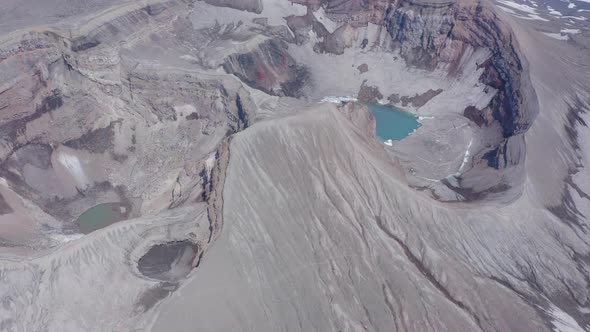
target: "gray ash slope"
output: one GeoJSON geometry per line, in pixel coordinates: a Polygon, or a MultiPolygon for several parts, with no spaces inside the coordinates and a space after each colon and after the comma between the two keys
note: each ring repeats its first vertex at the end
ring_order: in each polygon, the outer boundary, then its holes
{"type": "Polygon", "coordinates": [[[585,29],[566,41],[547,34],[548,29],[560,29],[561,19],[540,24],[513,13],[490,2],[469,1],[241,0],[106,2],[57,0],[30,11],[28,1],[4,4],[13,15],[0,24],[0,223],[0,330],[223,330],[570,331],[590,328],[588,197],[590,179],[584,167],[590,150],[586,114],[590,106],[589,59],[585,29]],[[351,96],[407,108],[422,117],[422,126],[406,139],[386,147],[374,139],[375,121],[363,105],[319,103],[326,96],[351,96]],[[82,236],[75,219],[92,206],[119,201],[130,219],[82,236]]]}

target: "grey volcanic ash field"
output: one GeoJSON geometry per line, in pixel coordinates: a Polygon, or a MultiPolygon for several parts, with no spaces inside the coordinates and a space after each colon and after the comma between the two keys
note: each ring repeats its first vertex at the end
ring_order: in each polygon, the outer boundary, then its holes
{"type": "Polygon", "coordinates": [[[1,0],[0,11],[0,331],[590,331],[590,173],[586,170],[590,155],[590,7],[589,0],[141,0],[1,0]]]}

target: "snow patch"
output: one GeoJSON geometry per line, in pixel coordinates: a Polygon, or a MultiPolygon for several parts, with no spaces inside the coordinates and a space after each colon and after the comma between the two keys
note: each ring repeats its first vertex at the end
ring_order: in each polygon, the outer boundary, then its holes
{"type": "Polygon", "coordinates": [[[465,152],[463,160],[461,165],[459,169],[459,173],[462,172],[462,171],[467,163],[468,163],[470,155],[470,149],[472,145],[473,141],[473,139],[471,139],[469,143],[465,152]]]}
{"type": "Polygon", "coordinates": [[[539,16],[536,8],[523,4],[519,4],[511,1],[505,0],[498,0],[499,3],[511,8],[507,8],[500,6],[499,7],[506,12],[507,12],[518,18],[529,20],[550,21],[540,16],[539,16]],[[517,10],[521,12],[526,13],[525,15],[520,15],[513,10],[513,9],[517,10]]]}
{"type": "Polygon", "coordinates": [[[511,1],[505,0],[498,0],[498,2],[503,4],[514,9],[531,14],[537,14],[537,13],[536,9],[530,6],[522,4],[519,4],[511,1]]]}
{"type": "Polygon", "coordinates": [[[199,59],[191,55],[185,54],[187,55],[182,55],[181,54],[180,59],[191,62],[198,62],[199,60],[199,59]]]}
{"type": "Polygon", "coordinates": [[[325,96],[321,101],[321,102],[336,103],[340,104],[340,103],[352,101],[355,102],[359,100],[355,97],[349,96],[342,97],[332,96],[325,96]]]}
{"type": "Polygon", "coordinates": [[[418,116],[418,119],[419,121],[426,120],[434,119],[434,117],[432,116],[418,116]]]}
{"type": "Polygon", "coordinates": [[[568,8],[571,9],[576,8],[576,7],[575,3],[571,3],[571,1],[568,5],[568,8]]]}
{"type": "Polygon", "coordinates": [[[207,173],[210,173],[213,168],[215,163],[215,159],[216,153],[214,152],[209,156],[205,162],[205,166],[207,173]]]}
{"type": "Polygon", "coordinates": [[[49,234],[49,238],[54,241],[60,243],[67,243],[81,238],[85,235],[83,234],[74,234],[68,235],[64,234],[60,234],[54,233],[56,234],[49,234]]]}
{"type": "Polygon", "coordinates": [[[61,151],[58,155],[57,159],[59,163],[61,163],[75,180],[77,181],[79,185],[87,185],[87,178],[83,169],[80,161],[78,157],[74,155],[61,151]]]}
{"type": "Polygon", "coordinates": [[[564,15],[560,12],[554,9],[550,6],[547,6],[547,9],[551,15],[557,16],[561,16],[564,15]]]}
{"type": "Polygon", "coordinates": [[[549,33],[543,32],[543,34],[551,38],[558,40],[569,40],[569,36],[568,35],[564,35],[560,33],[549,33]]]}
{"type": "MultiPolygon", "coordinates": [[[[580,21],[585,21],[588,20],[584,17],[580,16],[562,16],[562,18],[567,18],[580,21]]],[[[579,9],[578,12],[580,11],[579,9]]]]}
{"type": "Polygon", "coordinates": [[[563,34],[568,34],[566,33],[575,34],[581,33],[581,30],[579,29],[569,29],[565,28],[567,29],[561,29],[561,31],[559,31],[563,34]]]}
{"type": "Polygon", "coordinates": [[[388,146],[393,146],[393,140],[391,139],[387,139],[389,140],[386,140],[382,143],[388,146]]]}
{"type": "Polygon", "coordinates": [[[507,8],[503,6],[498,6],[498,8],[499,8],[505,12],[509,13],[510,14],[515,14],[517,13],[513,10],[509,8],[507,8]]]}
{"type": "Polygon", "coordinates": [[[548,309],[543,309],[549,316],[553,318],[551,322],[554,326],[553,330],[556,332],[584,332],[584,330],[576,321],[576,320],[569,315],[558,307],[551,303],[548,309]]]}
{"type": "Polygon", "coordinates": [[[327,29],[329,33],[333,33],[338,27],[338,23],[333,21],[327,17],[325,12],[324,7],[320,7],[317,11],[313,12],[314,17],[327,29]]]}
{"type": "Polygon", "coordinates": [[[534,15],[533,14],[526,16],[514,15],[515,17],[520,18],[526,20],[535,20],[549,22],[549,20],[542,17],[538,15],[534,15]]]}
{"type": "Polygon", "coordinates": [[[176,114],[180,116],[180,117],[184,117],[196,112],[197,112],[196,108],[192,105],[188,104],[184,104],[186,105],[174,106],[173,109],[175,110],[176,114]]]}
{"type": "Polygon", "coordinates": [[[417,178],[432,182],[438,182],[436,183],[440,182],[440,180],[431,178],[424,177],[416,175],[413,175],[417,178]]]}

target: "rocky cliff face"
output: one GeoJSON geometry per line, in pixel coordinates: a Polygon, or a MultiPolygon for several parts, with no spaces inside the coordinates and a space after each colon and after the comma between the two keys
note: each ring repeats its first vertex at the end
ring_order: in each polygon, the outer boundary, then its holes
{"type": "Polygon", "coordinates": [[[287,44],[283,41],[274,39],[270,39],[258,45],[255,50],[245,53],[241,53],[233,54],[226,58],[223,67],[226,72],[236,75],[244,82],[252,87],[263,91],[269,94],[279,96],[299,97],[303,96],[305,84],[309,78],[309,75],[304,67],[297,64],[289,54],[287,44]]]}
{"type": "Polygon", "coordinates": [[[435,69],[439,62],[448,62],[460,60],[461,45],[451,45],[453,39],[449,38],[455,26],[455,21],[453,14],[456,9],[457,4],[453,2],[420,2],[400,1],[388,9],[384,22],[393,40],[400,49],[399,52],[409,65],[431,69],[435,69]],[[447,55],[446,59],[439,57],[444,48],[447,52],[442,54],[447,55]]]}
{"type": "Polygon", "coordinates": [[[0,125],[0,174],[7,187],[2,193],[3,199],[23,202],[11,209],[10,218],[23,218],[32,227],[14,240],[6,239],[12,247],[40,249],[57,245],[51,238],[52,233],[79,233],[78,216],[95,205],[108,202],[120,202],[127,206],[127,217],[137,217],[173,206],[177,207],[198,201],[204,185],[200,174],[207,167],[199,162],[213,152],[225,136],[243,129],[248,125],[249,99],[237,81],[174,69],[166,70],[128,56],[135,47],[141,47],[141,41],[119,47],[119,41],[130,34],[141,35],[147,29],[165,26],[175,8],[163,6],[159,11],[152,6],[129,11],[89,30],[86,35],[71,38],[52,32],[26,34],[17,42],[5,41],[2,46],[1,74],[4,80],[0,101],[3,110],[0,125]],[[26,209],[25,205],[34,205],[36,209],[26,209]]]}
{"type": "MultiPolygon", "coordinates": [[[[498,169],[516,167],[523,159],[509,157],[508,142],[513,136],[521,135],[533,124],[538,108],[536,96],[529,80],[525,62],[517,51],[518,47],[511,34],[493,11],[479,3],[430,2],[418,3],[401,1],[390,9],[385,19],[385,24],[393,39],[400,49],[400,54],[409,65],[432,69],[445,64],[451,76],[458,70],[462,70],[459,62],[467,47],[488,49],[490,54],[489,58],[477,66],[484,69],[479,81],[497,92],[485,108],[479,109],[472,107],[466,108],[464,114],[479,126],[491,126],[496,122],[501,125],[503,140],[492,139],[487,142],[492,146],[482,157],[488,166],[498,169]],[[514,159],[511,163],[506,159],[514,159]]],[[[505,183],[488,183],[485,190],[501,190],[510,186],[505,183]]],[[[458,189],[465,194],[465,181],[459,177],[458,188],[446,181],[450,187],[458,189]]],[[[469,199],[481,197],[470,190],[469,199]]],[[[467,171],[462,177],[470,176],[467,171]]]]}
{"type": "MultiPolygon", "coordinates": [[[[466,80],[462,77],[476,70],[480,72],[478,81],[483,87],[483,94],[490,96],[485,104],[468,103],[453,111],[463,115],[482,129],[478,139],[483,141],[476,152],[471,152],[470,163],[457,174],[441,181],[458,194],[460,200],[482,199],[490,192],[496,193],[519,187],[506,173],[518,173],[524,158],[524,144],[521,136],[533,123],[538,109],[537,98],[531,85],[526,62],[518,52],[519,47],[508,28],[491,8],[480,2],[446,1],[396,1],[391,3],[382,1],[326,1],[318,2],[301,2],[310,8],[308,15],[290,18],[290,25],[301,42],[306,42],[305,35],[312,31],[318,38],[313,50],[320,53],[342,54],[348,49],[360,48],[365,49],[384,48],[400,56],[409,67],[447,74],[449,79],[466,80]],[[475,62],[476,69],[471,68],[466,59],[474,52],[486,52],[486,57],[475,62]],[[387,32],[376,38],[366,38],[368,29],[378,26],[387,32]],[[326,18],[340,26],[331,32],[324,27],[326,18]],[[325,12],[324,23],[312,11],[321,11],[325,12]],[[492,177],[480,176],[491,169],[497,174],[492,177]],[[479,183],[474,185],[473,178],[479,183]]],[[[386,96],[396,106],[421,108],[445,90],[444,86],[404,96],[396,93],[386,96]],[[430,96],[424,101],[409,101],[420,96],[430,96]],[[428,91],[438,92],[431,96],[428,91]]],[[[383,99],[382,87],[374,85],[375,91],[368,100],[383,99]]],[[[359,89],[359,96],[366,94],[364,82],[359,89]]]]}
{"type": "MultiPolygon", "coordinates": [[[[478,82],[487,85],[486,92],[497,91],[487,105],[480,109],[471,106],[465,109],[464,114],[478,125],[493,126],[496,122],[501,125],[503,139],[487,138],[488,142],[492,147],[478,156],[492,168],[501,169],[516,166],[523,159],[508,156],[508,141],[511,137],[523,134],[533,123],[538,110],[537,99],[529,79],[526,62],[518,52],[518,46],[512,35],[506,26],[490,8],[480,3],[437,1],[429,2],[397,1],[387,8],[383,22],[401,56],[409,65],[430,70],[442,67],[452,76],[463,70],[461,60],[468,48],[489,50],[490,56],[477,66],[484,69],[478,82]],[[506,159],[513,159],[512,163],[506,159]]],[[[491,182],[484,186],[488,188],[508,188],[506,184],[491,182]]]]}

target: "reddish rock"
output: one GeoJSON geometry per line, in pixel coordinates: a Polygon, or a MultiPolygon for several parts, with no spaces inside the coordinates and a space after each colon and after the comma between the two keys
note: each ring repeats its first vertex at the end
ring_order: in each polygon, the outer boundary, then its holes
{"type": "Polygon", "coordinates": [[[356,68],[358,69],[360,74],[362,74],[368,71],[369,69],[368,65],[365,63],[364,63],[360,65],[356,68]]]}
{"type": "Polygon", "coordinates": [[[380,100],[384,97],[383,96],[377,87],[371,86],[369,86],[365,84],[367,82],[363,82],[358,93],[358,100],[362,102],[364,102],[376,104],[380,100]]]}

